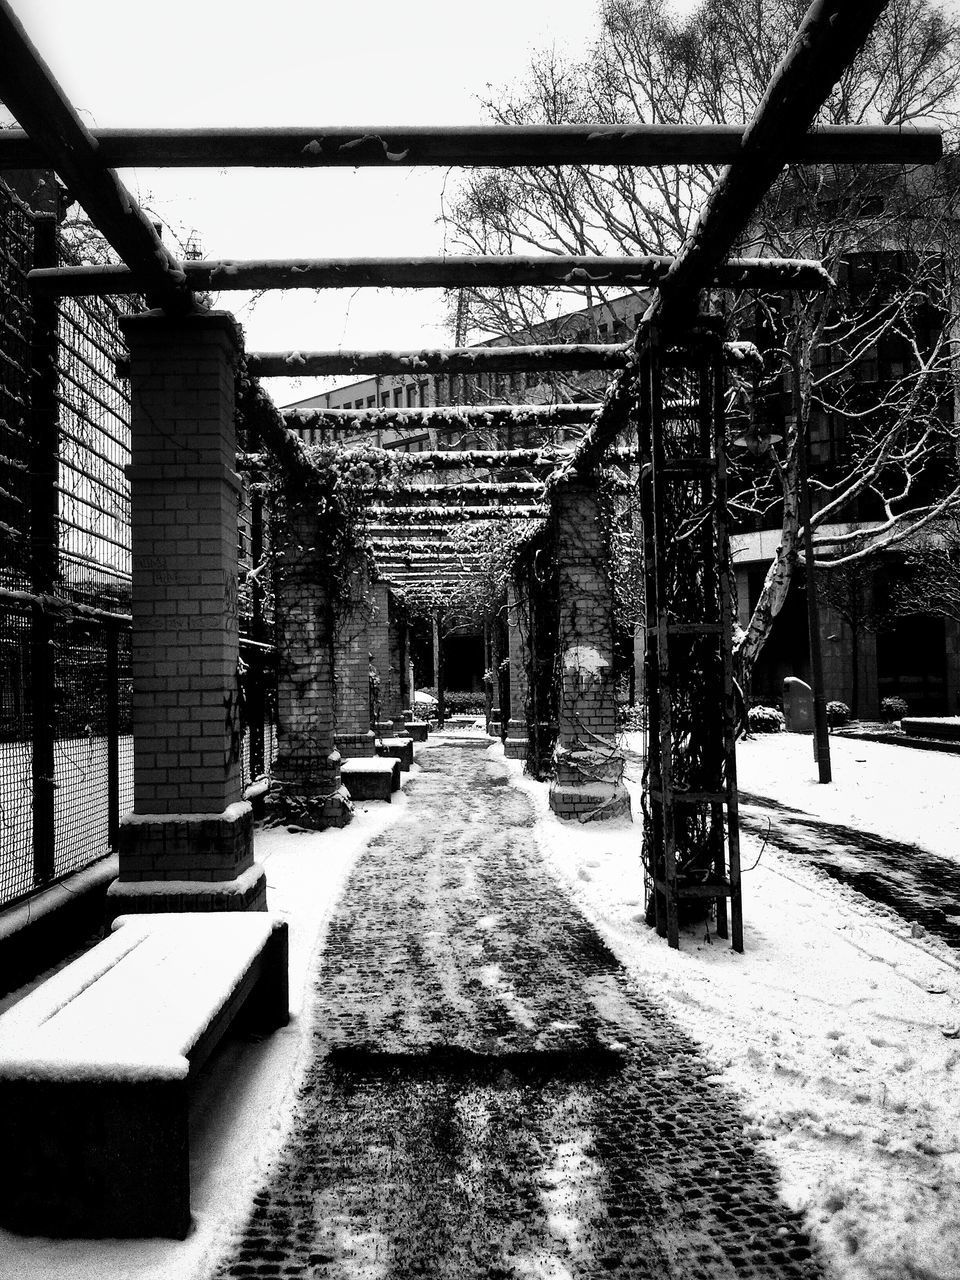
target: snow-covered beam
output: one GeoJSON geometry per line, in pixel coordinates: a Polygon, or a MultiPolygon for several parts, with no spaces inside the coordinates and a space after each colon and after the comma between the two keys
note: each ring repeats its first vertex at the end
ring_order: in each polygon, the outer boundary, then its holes
{"type": "Polygon", "coordinates": [[[492,405],[480,407],[455,406],[419,408],[388,408],[361,410],[331,409],[322,410],[290,409],[283,411],[283,419],[287,426],[296,430],[348,430],[354,433],[404,429],[470,432],[522,426],[543,427],[547,426],[584,425],[599,406],[594,403],[560,403],[548,405],[492,405]]]}
{"type": "Polygon", "coordinates": [[[550,344],[531,346],[475,347],[445,349],[258,352],[248,353],[246,359],[248,371],[258,377],[324,376],[345,374],[368,375],[420,374],[435,375],[554,371],[609,370],[624,367],[628,346],[621,344],[550,344]]]}
{"type": "Polygon", "coordinates": [[[369,509],[371,517],[382,524],[404,524],[415,525],[421,522],[441,527],[452,522],[475,519],[526,519],[543,517],[546,513],[546,508],[538,506],[451,506],[440,509],[436,506],[410,506],[404,507],[376,506],[369,509]]]}
{"type": "MultiPolygon", "coordinates": [[[[813,0],[746,129],[741,154],[722,172],[710,193],[697,221],[646,311],[633,345],[639,349],[646,342],[653,324],[688,326],[697,309],[700,293],[709,286],[716,266],[747,229],[760,204],[786,163],[798,138],[804,136],[838,80],[859,51],[889,0],[865,0],[854,5],[847,0],[813,0]]],[[[632,362],[609,383],[603,404],[569,459],[557,473],[557,483],[573,473],[588,474],[596,468],[606,450],[625,426],[636,401],[634,385],[638,365],[632,362]]]]}
{"type": "Polygon", "coordinates": [[[692,229],[663,281],[646,314],[646,323],[667,322],[690,313],[700,291],[709,285],[716,272],[745,231],[759,205],[811,125],[832,90],[859,51],[890,0],[813,0],[745,131],[739,154],[718,177],[692,229]]]}
{"type": "Polygon", "coordinates": [[[146,294],[150,302],[174,314],[193,310],[194,298],[178,261],[170,254],[142,209],[98,151],[97,142],[87,130],[6,0],[0,0],[0,98],[21,124],[35,149],[36,163],[25,167],[53,167],[93,222],[127,265],[122,269],[138,279],[137,287],[122,291],[146,294]]]}
{"type": "MultiPolygon", "coordinates": [[[[462,256],[411,258],[343,258],[195,261],[181,264],[189,287],[214,292],[242,290],[352,288],[454,288],[507,287],[524,285],[581,287],[593,286],[650,288],[665,278],[673,263],[672,257],[657,255],[625,257],[547,255],[539,256],[462,256]]],[[[823,290],[832,282],[819,263],[804,259],[744,258],[727,260],[714,270],[711,282],[720,287],[738,288],[823,290]]],[[[62,296],[125,294],[143,291],[150,283],[141,272],[112,264],[38,269],[28,273],[31,286],[41,293],[62,296]]]]}
{"type": "Polygon", "coordinates": [[[400,553],[447,555],[453,555],[465,557],[479,554],[447,540],[439,540],[409,539],[398,533],[393,537],[380,536],[372,540],[371,544],[374,552],[383,554],[400,553]]]}
{"type": "MultiPolygon", "coordinates": [[[[114,167],[323,167],[468,166],[619,165],[653,166],[731,163],[742,151],[744,128],[739,125],[663,125],[590,123],[555,125],[443,127],[358,126],[261,128],[101,129],[92,131],[104,163],[114,167]]],[[[809,133],[795,143],[789,158],[795,163],[876,161],[894,163],[930,163],[941,156],[938,130],[859,126],[828,126],[809,133]]],[[[42,151],[21,131],[0,132],[0,168],[43,167],[42,151]]]]}
{"type": "MultiPolygon", "coordinates": [[[[388,491],[390,502],[396,501],[400,504],[414,502],[446,504],[479,499],[492,501],[515,499],[530,501],[543,493],[543,485],[535,482],[496,482],[472,481],[460,484],[440,485],[391,485],[388,491]]],[[[388,495],[382,493],[381,500],[388,495]]]]}

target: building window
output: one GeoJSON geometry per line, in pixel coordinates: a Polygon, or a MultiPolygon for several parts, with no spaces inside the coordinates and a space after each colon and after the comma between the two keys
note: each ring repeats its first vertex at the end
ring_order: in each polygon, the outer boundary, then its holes
{"type": "Polygon", "coordinates": [[[421,382],[418,387],[419,393],[419,403],[420,407],[426,407],[427,401],[426,395],[427,385],[425,382],[421,382]]]}
{"type": "Polygon", "coordinates": [[[368,396],[366,402],[366,407],[370,408],[375,407],[376,403],[376,396],[368,396]]]}
{"type": "Polygon", "coordinates": [[[406,403],[407,407],[414,407],[416,403],[417,391],[417,386],[414,384],[408,384],[406,388],[406,403]]]}
{"type": "Polygon", "coordinates": [[[395,387],[393,394],[393,399],[394,407],[401,407],[402,403],[403,390],[402,387],[395,387]]]}

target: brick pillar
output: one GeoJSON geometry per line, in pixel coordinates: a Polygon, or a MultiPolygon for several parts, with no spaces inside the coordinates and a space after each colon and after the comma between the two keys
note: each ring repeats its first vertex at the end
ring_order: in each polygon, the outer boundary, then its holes
{"type": "Polygon", "coordinates": [[[622,781],[623,758],[616,748],[617,723],[613,659],[613,594],[609,568],[610,551],[595,486],[584,481],[564,484],[555,494],[554,507],[557,535],[561,684],[559,704],[559,737],[556,756],[557,781],[551,791],[550,806],[560,817],[576,817],[581,820],[614,818],[630,811],[629,795],[622,781]]]}
{"type": "Polygon", "coordinates": [[[524,616],[521,598],[513,582],[507,585],[507,632],[510,669],[510,713],[504,745],[504,753],[507,758],[526,760],[528,745],[527,704],[529,690],[528,666],[529,662],[529,620],[524,616]]]}
{"type": "Polygon", "coordinates": [[[325,558],[319,544],[316,516],[305,509],[290,513],[290,527],[280,553],[277,577],[278,644],[280,653],[278,688],[279,751],[273,770],[269,807],[276,816],[315,829],[347,825],[354,809],[340,776],[341,758],[334,741],[334,697],[331,620],[325,588],[325,558]]]}
{"type": "Polygon", "coordinates": [[[404,653],[403,621],[387,582],[377,582],[372,587],[373,610],[369,626],[370,648],[372,664],[380,679],[380,715],[376,730],[378,736],[390,736],[405,732],[403,713],[403,675],[404,653]]]}
{"type": "Polygon", "coordinates": [[[334,709],[335,741],[342,758],[375,756],[375,741],[370,712],[370,626],[373,609],[367,568],[359,563],[352,574],[350,601],[340,605],[336,626],[334,644],[334,709]]]}
{"type": "Polygon", "coordinates": [[[240,492],[234,429],[234,364],[240,341],[234,321],[225,313],[205,313],[177,319],[149,312],[120,322],[131,353],[132,426],[131,435],[134,811],[121,821],[118,880],[110,887],[110,913],[152,910],[266,909],[265,873],[253,860],[253,819],[250,805],[242,800],[240,769],[241,735],[238,679],[237,522],[240,492]]]}

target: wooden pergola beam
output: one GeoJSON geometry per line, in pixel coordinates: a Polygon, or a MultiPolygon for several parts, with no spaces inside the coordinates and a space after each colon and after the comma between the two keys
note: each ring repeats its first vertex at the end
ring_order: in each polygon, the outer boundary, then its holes
{"type": "MultiPolygon", "coordinates": [[[[347,288],[466,288],[526,286],[593,286],[650,288],[665,278],[674,261],[670,256],[467,256],[404,258],[361,258],[194,261],[181,264],[189,287],[204,291],[230,291],[347,288]]],[[[744,258],[728,260],[714,270],[712,282],[719,287],[736,288],[824,290],[833,283],[820,264],[806,259],[744,258]]],[[[84,296],[143,292],[149,283],[140,271],[111,264],[40,269],[30,272],[28,279],[37,292],[62,296],[84,296]]]]}
{"type": "MultiPolygon", "coordinates": [[[[659,283],[634,340],[635,350],[642,348],[653,325],[689,325],[701,292],[711,285],[714,267],[744,234],[763,199],[789,159],[797,139],[805,135],[841,75],[859,51],[889,0],[863,0],[853,5],[846,0],[813,0],[745,131],[741,153],[719,176],[694,226],[663,281],[659,283]]],[[[633,386],[637,367],[634,359],[610,382],[603,405],[569,459],[555,476],[558,484],[573,472],[588,473],[595,469],[603,454],[626,425],[636,401],[633,386]]]]}
{"type": "Polygon", "coordinates": [[[136,278],[137,285],[116,292],[143,293],[151,304],[179,314],[192,310],[196,304],[180,264],[163,244],[149,219],[99,152],[97,141],[87,130],[6,0],[0,0],[0,98],[22,125],[36,150],[36,167],[53,167],[100,231],[124,261],[128,278],[136,278]]]}
{"type": "Polygon", "coordinates": [[[765,93],[745,131],[740,153],[722,173],[708,196],[695,225],[670,268],[646,314],[646,323],[664,323],[689,313],[697,296],[746,230],[749,221],[789,159],[798,141],[806,134],[837,81],[858,52],[890,0],[860,0],[853,5],[844,0],[813,0],[786,54],[770,80],[765,93]]]}
{"type": "Polygon", "coordinates": [[[390,498],[405,502],[411,499],[430,501],[456,501],[461,498],[485,497],[492,499],[518,497],[526,499],[543,492],[543,485],[535,482],[519,482],[470,481],[459,484],[425,485],[393,485],[389,491],[390,498]]]}
{"type": "Polygon", "coordinates": [[[260,378],[314,376],[350,374],[375,376],[401,374],[416,376],[554,371],[613,370],[624,367],[630,346],[624,344],[552,344],[547,345],[451,348],[447,349],[256,352],[246,354],[246,362],[249,373],[260,378]]]}
{"type": "Polygon", "coordinates": [[[407,506],[403,507],[375,506],[369,509],[371,517],[383,524],[404,523],[413,526],[421,522],[442,527],[451,522],[475,519],[511,519],[524,520],[546,516],[546,508],[539,506],[504,506],[452,506],[443,508],[442,514],[436,506],[407,506]]]}
{"type": "Polygon", "coordinates": [[[449,406],[418,408],[390,408],[359,410],[333,409],[288,409],[281,412],[285,424],[296,431],[313,430],[348,430],[355,433],[383,430],[414,429],[420,431],[431,429],[465,431],[491,430],[509,426],[552,426],[583,425],[600,406],[594,403],[559,403],[550,405],[529,405],[449,406]]]}
{"type": "MultiPolygon", "coordinates": [[[[621,165],[650,166],[731,163],[744,151],[743,125],[623,125],[592,124],[450,127],[363,126],[262,128],[100,129],[92,132],[104,162],[115,168],[142,167],[399,167],[422,166],[489,167],[579,165],[621,165]]],[[[892,163],[928,163],[940,158],[939,132],[918,127],[908,131],[872,126],[829,126],[810,132],[795,142],[788,159],[793,163],[851,162],[864,159],[892,163]]],[[[43,165],[38,149],[29,137],[14,131],[0,135],[0,168],[31,168],[43,165]]]]}

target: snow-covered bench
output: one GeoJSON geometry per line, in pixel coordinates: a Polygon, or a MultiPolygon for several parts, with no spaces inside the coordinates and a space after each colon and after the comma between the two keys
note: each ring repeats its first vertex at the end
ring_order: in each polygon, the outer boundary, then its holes
{"type": "Polygon", "coordinates": [[[134,914],[119,918],[107,938],[13,1006],[0,1020],[0,1219],[5,1227],[32,1234],[71,1236],[186,1236],[190,1220],[188,1114],[188,1085],[232,1022],[268,1031],[288,1022],[287,924],[263,913],[134,914]]]}

